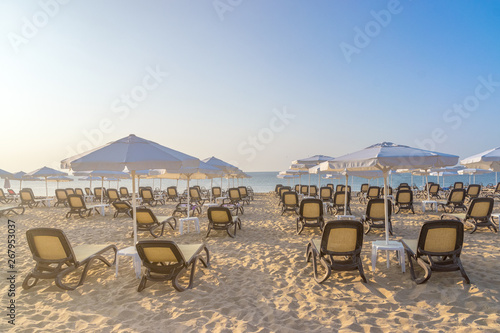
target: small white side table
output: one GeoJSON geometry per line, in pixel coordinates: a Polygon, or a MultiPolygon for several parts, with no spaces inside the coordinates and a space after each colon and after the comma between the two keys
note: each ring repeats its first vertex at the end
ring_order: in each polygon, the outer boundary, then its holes
{"type": "MultiPolygon", "coordinates": [[[[179,231],[181,235],[183,234],[183,230],[184,222],[189,222],[193,221],[195,225],[195,228],[198,233],[200,232],[199,220],[198,217],[191,217],[187,218],[180,218],[179,221],[179,231]]],[[[189,225],[186,225],[187,229],[187,232],[189,232],[189,225]]]]}
{"type": "Polygon", "coordinates": [[[378,252],[380,250],[386,250],[387,265],[388,269],[390,267],[389,256],[389,251],[397,251],[397,254],[399,254],[399,263],[404,274],[405,270],[405,258],[404,247],[402,243],[398,241],[389,241],[387,244],[385,240],[376,241],[372,242],[372,271],[375,272],[378,252]]]}
{"type": "Polygon", "coordinates": [[[431,208],[432,206],[435,212],[439,211],[438,210],[437,203],[437,201],[429,200],[426,200],[422,201],[422,209],[424,213],[426,210],[426,205],[431,205],[431,208]]]}
{"type": "Polygon", "coordinates": [[[137,278],[139,278],[141,273],[141,261],[135,246],[131,246],[117,251],[116,258],[116,268],[115,277],[119,276],[118,275],[119,261],[119,257],[122,256],[131,256],[133,259],[133,264],[137,278]]]}

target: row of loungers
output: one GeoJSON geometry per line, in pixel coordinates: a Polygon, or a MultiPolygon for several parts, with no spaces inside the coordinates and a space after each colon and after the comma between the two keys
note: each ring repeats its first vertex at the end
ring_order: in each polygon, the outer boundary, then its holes
{"type": "MultiPolygon", "coordinates": [[[[62,230],[50,228],[35,228],[27,231],[27,239],[36,264],[34,268],[24,279],[23,288],[30,289],[41,279],[54,279],[57,286],[66,290],[72,290],[84,283],[88,269],[94,261],[100,261],[109,266],[115,264],[117,248],[112,244],[82,245],[73,248],[62,230]],[[77,284],[70,285],[63,282],[65,276],[80,267],[84,268],[77,284]],[[114,256],[112,263],[105,257],[105,253],[111,252],[114,256]]],[[[431,276],[432,272],[451,271],[459,270],[467,284],[471,283],[461,263],[460,256],[463,245],[463,224],[452,219],[424,222],[418,239],[402,239],[409,261],[411,278],[418,284],[426,282],[431,276]],[[424,277],[418,277],[414,269],[414,261],[424,269],[424,277]]],[[[320,284],[330,277],[332,271],[345,271],[358,270],[362,280],[366,283],[361,256],[363,241],[363,227],[361,222],[350,220],[328,221],[324,226],[321,239],[313,238],[306,246],[306,262],[312,262],[314,279],[320,284]],[[318,269],[319,265],[323,266],[323,270],[318,269]]],[[[196,264],[199,259],[205,267],[209,266],[210,256],[209,251],[205,244],[179,245],[172,241],[164,240],[143,240],[136,244],[137,251],[145,268],[137,291],[142,291],[146,286],[147,281],[171,281],[175,290],[182,291],[192,287],[196,264]],[[190,278],[187,286],[180,286],[178,279],[181,271],[190,269],[190,278]]],[[[226,212],[215,210],[210,215],[226,216],[232,221],[232,216],[226,212]]],[[[233,222],[236,231],[237,222],[233,222]]]]}
{"type": "MultiPolygon", "coordinates": [[[[109,266],[116,263],[117,246],[110,244],[84,245],[72,247],[67,237],[62,230],[53,228],[35,228],[27,231],[27,240],[35,262],[35,268],[24,278],[23,289],[29,289],[36,285],[40,279],[54,279],[57,286],[65,290],[72,290],[83,284],[90,266],[96,261],[100,261],[109,266]],[[80,267],[84,267],[79,280],[76,284],[70,285],[64,282],[64,277],[80,267]],[[106,257],[110,257],[112,252],[113,259],[111,263],[106,257]]],[[[196,244],[180,245],[172,241],[155,239],[139,241],[135,246],[145,268],[137,291],[142,291],[146,286],[147,281],[171,281],[174,288],[180,292],[192,287],[193,283],[196,264],[199,259],[205,267],[209,267],[210,258],[209,251],[205,244],[196,244]],[[190,278],[187,286],[182,286],[177,279],[184,269],[191,269],[190,278]]],[[[137,208],[137,232],[147,231],[155,238],[161,237],[167,225],[175,230],[177,222],[175,217],[160,216],[156,215],[148,208],[137,208]]],[[[233,217],[229,209],[224,207],[210,207],[207,213],[209,221],[207,235],[213,230],[225,230],[230,237],[235,237],[237,228],[241,229],[241,221],[239,217],[233,217]]]]}

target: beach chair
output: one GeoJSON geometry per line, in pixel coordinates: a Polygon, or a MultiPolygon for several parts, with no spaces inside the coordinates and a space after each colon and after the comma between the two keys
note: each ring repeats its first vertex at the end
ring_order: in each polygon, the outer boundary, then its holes
{"type": "Polygon", "coordinates": [[[11,213],[16,215],[20,215],[24,214],[25,210],[25,207],[21,206],[1,206],[0,209],[0,217],[5,216],[6,216],[11,213]]]}
{"type": "Polygon", "coordinates": [[[175,202],[176,201],[179,199],[176,186],[171,186],[167,188],[167,196],[166,201],[168,201],[170,200],[175,202]]]}
{"type": "Polygon", "coordinates": [[[107,190],[107,195],[109,204],[111,204],[116,201],[120,201],[121,200],[120,195],[118,191],[118,190],[111,188],[107,190]]]}
{"type": "Polygon", "coordinates": [[[201,191],[199,186],[194,186],[196,187],[191,187],[189,190],[190,197],[190,201],[198,207],[196,208],[199,208],[200,215],[201,214],[201,210],[203,206],[203,205],[207,200],[202,197],[201,191]]]}
{"type": "Polygon", "coordinates": [[[396,196],[395,202],[395,206],[398,210],[395,210],[395,214],[399,213],[402,210],[411,210],[412,213],[415,214],[413,204],[413,192],[405,187],[402,187],[402,189],[398,190],[396,196]]]}
{"type": "MultiPolygon", "coordinates": [[[[341,185],[340,191],[343,192],[341,191],[345,191],[346,186],[345,185],[341,185]]],[[[351,192],[351,187],[349,184],[347,187],[347,190],[350,194],[351,192]]]]}
{"type": "Polygon", "coordinates": [[[465,189],[461,188],[463,189],[455,189],[451,190],[450,194],[449,194],[446,202],[438,202],[438,207],[441,206],[445,212],[449,213],[453,213],[457,208],[463,209],[464,211],[468,210],[464,203],[466,197],[466,193],[465,189]]]}
{"type": "Polygon", "coordinates": [[[74,191],[75,194],[80,195],[84,197],[85,197],[85,195],[84,191],[80,188],[75,188],[74,191]]]}
{"type": "Polygon", "coordinates": [[[297,236],[303,231],[305,227],[319,227],[322,231],[324,226],[323,209],[323,202],[319,199],[309,198],[311,199],[303,199],[300,204],[299,212],[299,216],[296,220],[297,236]]]}
{"type": "MultiPolygon", "coordinates": [[[[123,213],[124,214],[129,215],[127,216],[132,217],[132,207],[128,201],[122,200],[117,200],[112,203],[112,204],[115,209],[114,218],[118,217],[118,215],[123,213]]],[[[145,208],[144,206],[140,206],[136,208],[145,208]]]]}
{"type": "Polygon", "coordinates": [[[453,186],[453,189],[464,189],[464,185],[463,182],[455,182],[453,186]]]}
{"type": "Polygon", "coordinates": [[[301,185],[300,188],[300,193],[305,196],[308,196],[309,186],[307,185],[301,185]]]}
{"type": "Polygon", "coordinates": [[[205,237],[208,237],[212,229],[213,230],[225,230],[230,237],[234,238],[236,235],[237,226],[241,231],[241,220],[238,216],[233,217],[229,209],[224,207],[210,207],[207,212],[208,222],[209,220],[207,233],[205,237]],[[234,225],[234,230],[232,234],[230,230],[234,225]]]}
{"type": "Polygon", "coordinates": [[[324,202],[332,203],[333,201],[333,191],[331,187],[325,186],[327,187],[321,187],[320,190],[320,199],[324,202]]]}
{"type": "Polygon", "coordinates": [[[68,204],[70,208],[70,211],[66,214],[66,218],[68,218],[72,216],[70,215],[77,214],[82,218],[86,216],[89,217],[92,212],[94,209],[97,213],[98,212],[98,208],[102,206],[98,205],[91,205],[87,206],[83,197],[79,195],[74,194],[70,194],[69,196],[68,194],[68,204]]]}
{"type": "MultiPolygon", "coordinates": [[[[224,199],[222,205],[220,206],[228,208],[238,216],[241,211],[241,214],[244,214],[244,209],[240,194],[238,188],[229,188],[227,192],[228,198],[229,199],[224,199]]],[[[281,190],[283,191],[283,187],[281,190]]]]}
{"type": "Polygon", "coordinates": [[[377,186],[370,186],[367,192],[366,198],[365,202],[370,200],[372,199],[376,199],[380,198],[381,189],[377,186]]]}
{"type": "Polygon", "coordinates": [[[151,206],[155,206],[159,204],[163,205],[165,202],[162,196],[157,196],[153,193],[152,189],[148,188],[145,187],[140,190],[140,195],[142,199],[144,204],[147,204],[151,206]]]}
{"type": "Polygon", "coordinates": [[[212,201],[215,202],[216,200],[216,198],[222,197],[222,191],[220,187],[213,187],[211,188],[212,194],[212,201]]]}
{"type": "Polygon", "coordinates": [[[129,192],[127,187],[120,187],[119,190],[120,198],[126,200],[132,199],[130,198],[132,197],[131,194],[129,192]]]}
{"type": "Polygon", "coordinates": [[[459,270],[464,278],[466,283],[470,285],[470,281],[461,263],[460,256],[463,246],[464,227],[462,223],[454,220],[438,220],[425,222],[422,226],[418,239],[403,239],[402,241],[408,258],[412,280],[419,284],[426,282],[431,276],[432,272],[446,272],[459,270]],[[414,260],[424,269],[424,277],[417,278],[414,268],[414,260]]]}
{"type": "Polygon", "coordinates": [[[247,193],[251,201],[254,201],[254,196],[255,194],[253,188],[251,186],[247,186],[247,193]]]}
{"type": "Polygon", "coordinates": [[[298,215],[299,202],[297,193],[292,191],[285,191],[284,193],[283,191],[283,196],[282,203],[283,201],[282,211],[281,215],[282,215],[287,211],[291,211],[298,215]]]}
{"type": "Polygon", "coordinates": [[[16,192],[11,189],[7,189],[7,193],[6,197],[12,200],[13,201],[17,202],[19,198],[19,195],[15,193],[16,192]]]}
{"type": "Polygon", "coordinates": [[[250,203],[250,197],[248,195],[247,188],[244,186],[239,186],[238,189],[239,189],[242,202],[247,204],[248,206],[250,203]]]}
{"type": "Polygon", "coordinates": [[[56,207],[62,204],[63,205],[66,207],[68,206],[68,199],[66,190],[62,189],[56,189],[55,192],[56,197],[57,201],[58,202],[54,203],[54,207],[56,207]]]}
{"type": "Polygon", "coordinates": [[[278,197],[279,195],[279,188],[283,186],[283,184],[276,184],[275,189],[275,193],[278,197]]]}
{"type": "Polygon", "coordinates": [[[101,195],[104,203],[107,202],[107,196],[106,189],[102,187],[98,187],[94,188],[94,193],[96,202],[97,201],[101,201],[101,195]]]}
{"type": "Polygon", "coordinates": [[[439,196],[440,186],[439,184],[431,184],[429,187],[429,196],[430,198],[441,199],[440,194],[439,196]]]}
{"type": "MultiPolygon", "coordinates": [[[[281,186],[279,190],[279,197],[278,208],[283,202],[283,193],[289,191],[291,191],[291,187],[287,186],[281,186]]],[[[294,192],[297,193],[299,192],[294,192]]]]}
{"type": "Polygon", "coordinates": [[[3,189],[0,188],[0,203],[8,203],[13,201],[13,199],[12,198],[8,198],[5,194],[3,190],[3,189]]]}
{"type": "Polygon", "coordinates": [[[86,187],[85,189],[84,187],[85,193],[85,197],[84,195],[85,200],[94,201],[95,199],[95,197],[90,188],[86,187]]]}
{"type": "MultiPolygon", "coordinates": [[[[176,229],[177,221],[176,217],[172,216],[162,216],[154,214],[151,209],[143,207],[136,208],[136,212],[137,232],[148,232],[155,238],[163,236],[165,232],[165,228],[167,224],[174,230],[176,229]]],[[[131,237],[133,237],[133,233],[132,231],[131,237]]]]}
{"type": "MultiPolygon", "coordinates": [[[[366,213],[361,220],[365,226],[365,234],[368,234],[372,228],[380,228],[385,230],[385,220],[384,199],[381,198],[377,199],[373,199],[369,200],[367,206],[366,213]]],[[[389,233],[393,236],[393,231],[391,219],[392,211],[392,205],[391,200],[387,200],[388,202],[387,208],[388,216],[389,233]]]]}
{"type": "Polygon", "coordinates": [[[469,203],[470,202],[474,199],[477,198],[478,198],[481,192],[481,185],[477,184],[472,184],[467,187],[466,197],[469,203]]]}
{"type": "Polygon", "coordinates": [[[301,186],[300,184],[296,184],[294,187],[294,191],[299,194],[301,191],[300,192],[301,186]]]}
{"type": "Polygon", "coordinates": [[[76,194],[74,189],[72,188],[66,188],[65,190],[67,195],[74,194],[76,194]]]}
{"type": "Polygon", "coordinates": [[[335,188],[333,183],[328,183],[326,186],[331,188],[332,190],[332,194],[334,192],[335,188]]]}
{"type": "Polygon", "coordinates": [[[139,256],[145,269],[138,287],[138,292],[142,291],[146,286],[147,281],[172,281],[172,285],[176,290],[181,292],[192,287],[194,279],[196,264],[199,259],[205,267],[209,267],[210,258],[208,249],[205,244],[189,244],[183,245],[167,240],[142,240],[135,245],[139,256]],[[191,266],[188,287],[181,286],[178,280],[184,270],[188,270],[191,266]],[[204,250],[207,259],[203,259],[202,254],[204,250]]]}
{"type": "Polygon", "coordinates": [[[117,248],[115,245],[104,244],[98,245],[80,245],[73,248],[63,230],[51,228],[34,228],[27,231],[26,236],[31,252],[36,263],[34,268],[25,278],[22,285],[23,289],[29,289],[36,285],[39,279],[54,279],[56,286],[65,290],[73,290],[83,284],[89,269],[95,261],[101,261],[108,266],[115,265],[117,248]],[[83,266],[82,273],[76,285],[70,285],[62,281],[66,276],[83,266]],[[111,264],[103,255],[107,252],[113,250],[114,261],[111,264]]]}
{"type": "Polygon", "coordinates": [[[44,201],[39,199],[35,199],[35,197],[33,193],[30,189],[23,189],[19,192],[20,194],[20,198],[21,202],[20,202],[19,206],[28,206],[29,208],[38,207],[40,203],[44,205],[45,205],[44,201]]]}
{"type": "Polygon", "coordinates": [[[309,188],[309,195],[307,196],[311,197],[315,197],[314,198],[318,197],[318,190],[317,186],[313,185],[312,184],[309,188]]]}
{"type": "Polygon", "coordinates": [[[498,198],[496,199],[500,198],[500,182],[495,186],[494,190],[484,194],[487,197],[498,198]]]}
{"type": "Polygon", "coordinates": [[[494,205],[494,198],[477,198],[472,200],[468,208],[466,213],[458,214],[452,214],[446,213],[441,215],[441,219],[444,219],[445,217],[455,219],[460,221],[465,224],[471,224],[473,228],[471,234],[475,232],[478,227],[486,227],[494,232],[497,232],[497,227],[493,221],[491,216],[494,205]]]}
{"type": "Polygon", "coordinates": [[[410,186],[406,185],[404,185],[400,184],[397,189],[397,191],[406,190],[412,191],[412,188],[410,186]]]}
{"type": "Polygon", "coordinates": [[[362,264],[361,253],[363,242],[363,226],[361,222],[352,220],[328,221],[324,227],[322,234],[321,239],[312,239],[308,244],[306,250],[306,263],[312,260],[313,266],[313,274],[314,278],[317,283],[322,283],[328,279],[331,274],[332,270],[341,271],[345,271],[358,270],[363,282],[367,283],[362,264]],[[318,262],[323,268],[324,274],[319,273],[318,262]]]}
{"type": "Polygon", "coordinates": [[[335,192],[339,192],[343,190],[344,185],[340,184],[338,184],[337,186],[336,184],[335,191],[335,192]]]}
{"type": "Polygon", "coordinates": [[[359,201],[360,203],[366,200],[366,195],[368,191],[369,187],[369,184],[365,183],[363,185],[362,183],[360,190],[357,194],[358,198],[359,196],[359,201]]]}
{"type": "MultiPolygon", "coordinates": [[[[388,196],[392,196],[393,194],[393,188],[389,186],[388,188],[388,192],[387,194],[388,196]]],[[[380,197],[384,197],[384,187],[381,187],[380,190],[380,197]]]]}
{"type": "MultiPolygon", "coordinates": [[[[328,208],[332,214],[336,215],[340,214],[344,214],[345,200],[345,192],[343,191],[338,191],[334,193],[333,198],[333,203],[328,208]]],[[[348,192],[347,195],[347,208],[346,210],[348,214],[352,214],[350,206],[350,202],[351,198],[350,192],[348,192]]]]}

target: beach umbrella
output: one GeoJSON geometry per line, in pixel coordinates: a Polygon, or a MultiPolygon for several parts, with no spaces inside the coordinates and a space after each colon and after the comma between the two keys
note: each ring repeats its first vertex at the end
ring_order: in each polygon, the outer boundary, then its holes
{"type": "MultiPolygon", "coordinates": [[[[97,170],[94,170],[90,171],[76,171],[74,172],[74,176],[86,176],[90,177],[90,179],[97,177],[97,179],[101,180],[101,188],[104,188],[104,180],[110,178],[120,178],[125,179],[130,177],[128,173],[120,171],[97,170]]],[[[100,202],[101,206],[103,202],[104,191],[101,191],[101,195],[100,202]]],[[[102,211],[104,209],[102,206],[102,211]]]]}
{"type": "Polygon", "coordinates": [[[65,176],[51,176],[53,177],[48,177],[47,180],[48,181],[50,182],[53,181],[57,182],[57,187],[59,190],[59,183],[62,182],[66,182],[73,181],[73,179],[65,176]]]}
{"type": "Polygon", "coordinates": [[[21,171],[20,172],[14,173],[12,179],[13,180],[19,180],[20,182],[19,190],[23,189],[22,188],[22,182],[25,181],[40,181],[40,179],[38,178],[27,175],[25,172],[21,171]]]}
{"type": "Polygon", "coordinates": [[[472,168],[468,168],[464,169],[458,170],[458,174],[463,175],[469,175],[469,184],[470,182],[470,176],[473,175],[473,180],[475,184],[475,176],[478,175],[490,173],[493,171],[491,170],[482,169],[472,168]]]}
{"type": "Polygon", "coordinates": [[[496,183],[498,183],[498,173],[500,170],[500,146],[475,155],[465,158],[459,162],[469,168],[475,168],[490,169],[495,172],[496,183]]]}
{"type": "Polygon", "coordinates": [[[61,162],[61,167],[77,171],[96,170],[105,170],[122,171],[127,170],[131,172],[133,192],[132,194],[134,245],[137,241],[136,214],[135,173],[138,170],[153,169],[179,169],[182,167],[197,167],[200,161],[196,158],[131,134],[124,138],[109,143],[89,151],[66,159],[61,162]]]}
{"type": "Polygon", "coordinates": [[[224,161],[213,156],[202,160],[202,162],[208,164],[217,168],[223,171],[223,174],[220,176],[221,180],[221,189],[222,187],[222,180],[225,175],[228,177],[228,187],[229,185],[229,175],[239,170],[239,168],[231,164],[224,161]]]}
{"type": "Polygon", "coordinates": [[[340,171],[347,170],[359,171],[362,170],[382,170],[384,181],[385,224],[385,235],[387,244],[389,240],[389,234],[387,208],[387,192],[388,194],[387,181],[388,175],[390,170],[405,169],[427,169],[455,165],[458,161],[458,156],[440,153],[387,142],[383,142],[368,147],[362,150],[336,158],[332,161],[328,162],[331,169],[340,171]]]}
{"type": "Polygon", "coordinates": [[[160,174],[156,174],[151,176],[156,178],[179,179],[187,180],[187,217],[190,218],[190,194],[189,187],[190,180],[199,179],[206,179],[218,177],[223,174],[222,170],[216,167],[201,161],[197,167],[182,167],[179,169],[171,170],[167,169],[161,170],[160,174]]]}
{"type": "Polygon", "coordinates": [[[313,155],[313,156],[293,161],[292,160],[292,164],[302,164],[306,165],[310,167],[317,165],[323,162],[329,161],[334,159],[333,157],[324,155],[313,155]]]}
{"type": "Polygon", "coordinates": [[[60,171],[47,167],[43,167],[39,169],[38,169],[27,174],[28,176],[45,178],[46,186],[46,196],[48,199],[48,177],[57,176],[67,176],[67,173],[60,171]]]}

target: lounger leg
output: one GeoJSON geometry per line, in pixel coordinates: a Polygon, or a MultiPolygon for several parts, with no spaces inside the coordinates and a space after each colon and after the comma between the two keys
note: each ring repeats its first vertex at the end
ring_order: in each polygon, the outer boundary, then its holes
{"type": "Polygon", "coordinates": [[[426,282],[431,276],[432,272],[430,268],[421,258],[417,258],[417,263],[424,269],[425,273],[424,272],[424,277],[420,279],[416,279],[415,281],[417,284],[421,284],[426,282]]]}
{"type": "Polygon", "coordinates": [[[316,281],[317,282],[321,284],[322,283],[328,279],[331,274],[331,268],[330,266],[326,261],[324,257],[320,258],[319,259],[320,264],[324,267],[326,271],[324,275],[322,277],[318,277],[316,257],[317,251],[315,251],[316,253],[314,254],[313,255],[314,277],[316,281]]]}
{"type": "Polygon", "coordinates": [[[462,264],[460,258],[456,258],[456,260],[455,262],[459,268],[460,271],[467,284],[470,284],[470,280],[464,269],[462,264]]]}
{"type": "Polygon", "coordinates": [[[358,269],[361,277],[364,283],[367,283],[367,280],[364,274],[364,271],[361,258],[359,257],[357,257],[358,265],[358,269]]]}
{"type": "Polygon", "coordinates": [[[22,286],[24,290],[30,289],[31,288],[36,285],[39,279],[34,277],[33,277],[31,273],[29,273],[27,277],[24,280],[22,286]],[[32,282],[31,284],[29,281],[32,277],[34,280],[33,284],[32,282]]]}

